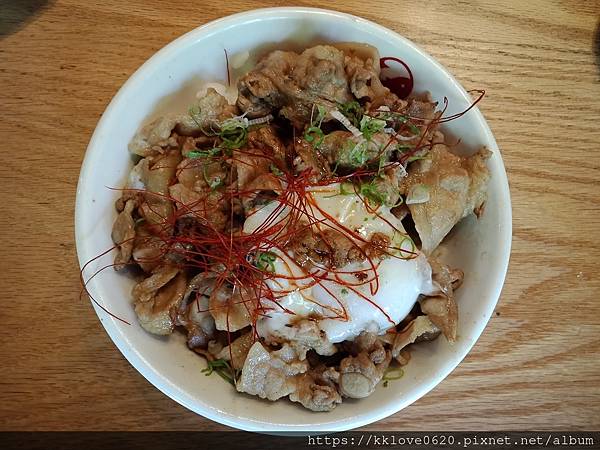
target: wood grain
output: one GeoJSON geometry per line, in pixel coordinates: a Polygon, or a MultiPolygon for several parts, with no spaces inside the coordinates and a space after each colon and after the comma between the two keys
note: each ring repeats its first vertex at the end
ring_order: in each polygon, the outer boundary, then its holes
{"type": "MultiPolygon", "coordinates": [[[[488,94],[481,106],[503,152],[511,187],[514,219],[513,250],[507,280],[497,311],[470,355],[441,385],[409,408],[366,429],[468,429],[600,429],[600,90],[598,61],[593,49],[600,10],[597,1],[379,1],[296,2],[303,6],[332,7],[376,21],[412,39],[446,66],[468,88],[485,88],[488,94]]],[[[157,0],[47,1],[4,1],[1,8],[0,75],[1,198],[0,231],[3,247],[1,256],[0,367],[0,430],[111,430],[225,429],[190,412],[157,391],[125,361],[106,335],[87,300],[78,298],[80,288],[73,236],[73,213],[77,176],[88,140],[104,108],[128,76],[159,48],[196,26],[225,15],[257,7],[284,5],[277,1],[161,1],[157,0]]]]}

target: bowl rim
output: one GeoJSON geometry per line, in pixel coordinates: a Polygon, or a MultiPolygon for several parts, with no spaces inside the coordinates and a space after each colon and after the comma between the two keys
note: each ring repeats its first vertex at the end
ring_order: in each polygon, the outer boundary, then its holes
{"type": "MultiPolygon", "coordinates": [[[[450,363],[446,363],[436,376],[416,390],[404,400],[351,417],[327,422],[322,415],[315,415],[315,423],[292,425],[237,417],[213,406],[200,404],[189,395],[167,380],[132,347],[119,330],[114,319],[109,317],[99,306],[90,301],[104,328],[114,344],[133,367],[156,388],[186,408],[215,422],[246,431],[265,432],[290,432],[299,433],[344,431],[373,423],[391,415],[410,405],[428,393],[451,373],[469,353],[487,325],[499,299],[508,268],[512,239],[512,217],[510,193],[505,167],[495,139],[479,108],[475,107],[473,111],[486,139],[498,150],[497,171],[494,175],[498,180],[501,191],[499,195],[504,207],[500,215],[503,233],[499,238],[505,244],[499,248],[497,257],[501,262],[501,268],[497,274],[492,291],[493,300],[490,304],[485,317],[474,330],[475,337],[450,363]]],[[[327,9],[307,7],[272,7],[248,10],[220,18],[199,26],[172,41],[156,52],[139,67],[120,88],[109,103],[98,122],[86,150],[78,180],[75,208],[75,239],[80,268],[87,262],[82,256],[83,240],[81,227],[83,206],[83,187],[93,168],[91,163],[93,150],[107,130],[107,119],[130,87],[142,80],[147,74],[152,72],[171,54],[186,46],[192,45],[196,39],[207,36],[223,27],[235,26],[241,21],[273,19],[278,17],[325,16],[336,21],[351,21],[356,26],[366,26],[380,34],[390,36],[416,51],[424,59],[446,75],[458,94],[467,100],[471,99],[466,91],[447,69],[413,42],[393,31],[372,21],[350,14],[327,9]]]]}

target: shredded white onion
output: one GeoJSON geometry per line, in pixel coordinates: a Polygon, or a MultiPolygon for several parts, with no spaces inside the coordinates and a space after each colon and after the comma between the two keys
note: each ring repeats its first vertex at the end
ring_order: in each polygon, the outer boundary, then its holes
{"type": "Polygon", "coordinates": [[[402,141],[408,141],[412,140],[416,138],[416,136],[412,136],[408,137],[407,136],[403,136],[397,133],[394,134],[394,135],[397,140],[402,141]]]}
{"type": "Polygon", "coordinates": [[[229,58],[229,62],[232,69],[237,69],[241,68],[244,64],[249,59],[250,55],[248,51],[242,51],[244,52],[240,52],[233,55],[229,58]]]}
{"type": "Polygon", "coordinates": [[[349,119],[342,114],[339,110],[333,108],[329,113],[332,117],[336,119],[356,137],[363,136],[359,129],[354,126],[349,120],[349,119]]]}
{"type": "Polygon", "coordinates": [[[404,165],[400,164],[397,167],[397,175],[398,179],[400,179],[406,177],[408,174],[404,165]]]}
{"type": "Polygon", "coordinates": [[[231,86],[229,87],[221,83],[215,82],[208,82],[203,84],[202,84],[199,90],[196,94],[196,98],[200,99],[206,96],[209,88],[213,89],[227,100],[228,104],[233,105],[237,102],[238,92],[236,86],[231,86]]]}
{"type": "Polygon", "coordinates": [[[264,123],[269,123],[272,119],[273,121],[273,117],[270,113],[269,115],[263,117],[252,119],[251,120],[245,119],[248,126],[255,125],[263,124],[264,123]]]}

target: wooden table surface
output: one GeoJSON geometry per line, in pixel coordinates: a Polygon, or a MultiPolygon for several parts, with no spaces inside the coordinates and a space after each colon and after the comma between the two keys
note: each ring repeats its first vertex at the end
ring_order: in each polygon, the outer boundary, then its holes
{"type": "MultiPolygon", "coordinates": [[[[368,18],[400,33],[417,43],[447,67],[467,89],[484,88],[488,94],[480,106],[501,147],[510,182],[514,217],[513,249],[507,279],[497,310],[472,352],[444,382],[409,408],[366,428],[373,430],[600,429],[600,87],[598,22],[600,15],[600,2],[592,1],[389,1],[340,0],[316,2],[297,1],[297,5],[330,7],[368,18]]],[[[281,6],[285,2],[117,0],[3,0],[0,10],[0,141],[2,209],[0,227],[3,250],[0,257],[0,396],[0,430],[102,430],[226,429],[185,409],[153,388],[121,355],[102,328],[87,299],[79,299],[79,272],[74,244],[73,214],[77,178],[85,149],[103,109],[126,79],[153,53],[178,36],[215,18],[256,7],[281,6]]]]}

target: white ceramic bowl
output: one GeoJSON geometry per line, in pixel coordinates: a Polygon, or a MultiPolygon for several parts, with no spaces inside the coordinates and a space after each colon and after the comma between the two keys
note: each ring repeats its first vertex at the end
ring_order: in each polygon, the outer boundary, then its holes
{"type": "MultiPolygon", "coordinates": [[[[127,360],[149,381],[168,396],[196,413],[232,427],[253,431],[291,431],[296,433],[347,430],[379,420],[404,408],[424,395],[444,379],[467,354],[482,332],[492,313],[500,294],[508,264],[511,241],[511,213],[508,183],[499,150],[491,132],[479,110],[475,108],[461,118],[446,125],[443,130],[462,138],[463,151],[472,152],[484,144],[494,152],[489,164],[492,176],[487,206],[483,218],[464,220],[449,238],[448,262],[465,270],[465,281],[457,296],[460,312],[457,342],[451,347],[443,337],[416,349],[402,379],[393,382],[386,388],[379,386],[373,395],[359,401],[347,400],[330,413],[314,413],[285,400],[272,403],[238,393],[218,376],[205,377],[200,371],[205,367],[204,360],[188,350],[183,337],[176,334],[164,340],[144,332],[138,324],[130,300],[131,280],[108,269],[88,283],[89,292],[108,310],[132,324],[127,325],[111,317],[95,305],[96,312],[109,335],[127,360]]],[[[82,265],[113,245],[110,236],[115,215],[114,202],[120,193],[107,187],[122,187],[132,164],[126,146],[141,124],[166,110],[184,107],[192,103],[199,80],[226,80],[223,49],[230,53],[286,45],[305,46],[315,42],[358,41],[377,46],[382,56],[396,56],[408,63],[415,77],[415,92],[429,90],[436,100],[449,99],[448,113],[460,112],[470,104],[470,97],[454,78],[438,63],[411,42],[386,28],[360,18],[332,11],[304,8],[274,8],[251,11],[227,17],[202,26],[177,39],[149,59],[124,85],[108,106],[97,127],[89,144],[79,179],[75,216],[77,252],[82,265]]],[[[113,255],[109,254],[92,263],[85,272],[88,276],[97,269],[112,262],[113,255]]]]}

